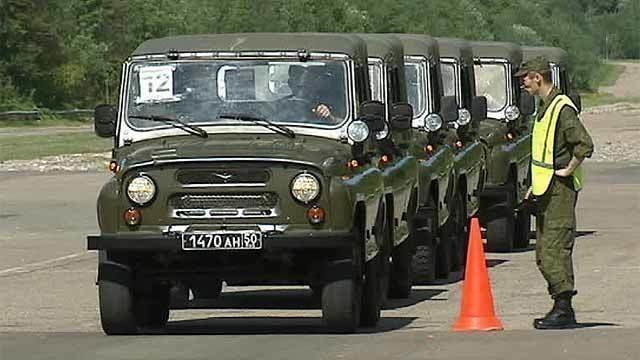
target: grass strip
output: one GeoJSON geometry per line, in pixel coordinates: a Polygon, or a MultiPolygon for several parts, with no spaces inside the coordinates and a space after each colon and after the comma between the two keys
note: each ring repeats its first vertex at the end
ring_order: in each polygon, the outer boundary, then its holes
{"type": "Polygon", "coordinates": [[[96,153],[109,151],[112,146],[112,140],[100,138],[91,132],[81,133],[66,133],[45,135],[23,136],[0,136],[0,161],[13,160],[27,160],[62,154],[91,153],[96,153]]]}

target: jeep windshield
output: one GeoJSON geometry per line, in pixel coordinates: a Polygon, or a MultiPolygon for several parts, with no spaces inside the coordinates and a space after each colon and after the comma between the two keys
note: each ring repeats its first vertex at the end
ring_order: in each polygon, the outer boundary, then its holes
{"type": "Polygon", "coordinates": [[[488,112],[501,112],[507,105],[508,96],[507,95],[507,68],[506,64],[489,64],[474,65],[475,74],[477,95],[480,96],[485,96],[487,99],[487,108],[488,112]]]}
{"type": "Polygon", "coordinates": [[[128,85],[127,120],[134,129],[147,130],[162,127],[158,122],[144,119],[142,115],[151,114],[164,117],[178,118],[186,124],[246,126],[246,122],[242,123],[228,114],[242,114],[245,118],[266,119],[270,122],[291,125],[335,128],[344,123],[348,115],[348,104],[346,88],[347,65],[340,61],[309,61],[305,62],[278,60],[212,60],[208,61],[186,61],[137,63],[131,66],[128,85]],[[321,105],[325,105],[331,114],[318,110],[321,105]]]}
{"type": "Polygon", "coordinates": [[[409,104],[413,107],[414,113],[414,118],[418,118],[424,114],[428,106],[428,102],[430,98],[427,85],[428,81],[424,62],[418,61],[409,61],[405,63],[405,74],[407,89],[407,96],[409,104]]]}

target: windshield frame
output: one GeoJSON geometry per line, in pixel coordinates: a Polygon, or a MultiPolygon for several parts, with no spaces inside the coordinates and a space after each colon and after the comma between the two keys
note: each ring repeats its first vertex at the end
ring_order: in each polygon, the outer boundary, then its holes
{"type": "MultiPolygon", "coordinates": [[[[298,57],[283,56],[282,52],[275,53],[261,53],[257,56],[231,56],[227,53],[220,56],[214,53],[193,53],[185,54],[178,60],[170,60],[164,55],[149,55],[133,57],[126,61],[122,66],[122,74],[116,131],[116,146],[124,146],[124,144],[144,140],[170,136],[183,135],[185,133],[168,125],[160,124],[146,128],[137,127],[129,121],[129,90],[133,76],[133,69],[135,65],[146,64],[223,61],[235,62],[240,61],[266,61],[300,62],[298,57]]],[[[313,61],[343,61],[345,72],[345,116],[340,123],[329,125],[302,123],[276,122],[294,130],[296,134],[318,136],[341,140],[346,136],[346,128],[356,114],[355,103],[356,96],[355,65],[353,59],[344,54],[322,54],[312,53],[313,57],[308,60],[313,61]]],[[[193,122],[192,124],[201,127],[210,134],[223,133],[252,133],[257,134],[272,133],[271,131],[260,126],[231,120],[217,123],[205,122],[193,122]]]]}
{"type": "MultiPolygon", "coordinates": [[[[514,84],[517,84],[514,80],[511,63],[507,59],[499,58],[478,58],[479,62],[474,63],[475,68],[476,80],[477,82],[479,69],[485,66],[500,66],[504,67],[506,80],[505,83],[506,89],[505,87],[506,97],[504,106],[498,110],[492,110],[488,109],[487,114],[487,118],[502,120],[506,119],[506,110],[509,106],[514,105],[515,93],[515,89],[514,84]]],[[[484,96],[484,94],[477,92],[476,96],[484,96]]],[[[476,92],[478,89],[476,84],[476,86],[476,92]]]]}

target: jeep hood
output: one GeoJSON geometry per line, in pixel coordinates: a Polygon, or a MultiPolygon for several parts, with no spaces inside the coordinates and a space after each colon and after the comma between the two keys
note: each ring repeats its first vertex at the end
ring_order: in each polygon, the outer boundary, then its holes
{"type": "Polygon", "coordinates": [[[249,134],[243,135],[233,134],[223,135],[211,134],[208,138],[204,139],[193,136],[178,136],[141,141],[116,149],[116,158],[119,162],[121,170],[125,171],[132,166],[151,163],[178,163],[182,161],[193,161],[217,158],[249,158],[259,160],[277,160],[309,163],[321,168],[326,167],[328,163],[345,162],[351,157],[351,146],[332,139],[299,135],[292,139],[278,134],[249,134]]]}

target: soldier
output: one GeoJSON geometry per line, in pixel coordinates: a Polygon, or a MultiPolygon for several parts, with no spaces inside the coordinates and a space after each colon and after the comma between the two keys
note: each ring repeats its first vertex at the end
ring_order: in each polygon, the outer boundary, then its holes
{"type": "Polygon", "coordinates": [[[576,227],[575,208],[578,192],[582,186],[582,171],[580,166],[584,159],[591,156],[593,151],[593,141],[577,115],[578,111],[573,102],[552,84],[550,64],[545,57],[539,56],[526,62],[516,74],[521,80],[522,88],[531,95],[539,97],[539,111],[535,120],[532,136],[532,158],[531,162],[532,182],[527,198],[535,199],[537,206],[536,231],[537,231],[536,258],[537,265],[548,284],[548,290],[554,301],[553,309],[544,317],[533,320],[536,329],[556,329],[573,327],[576,323],[574,311],[571,304],[572,297],[577,293],[574,288],[574,276],[572,258],[576,227]]]}

